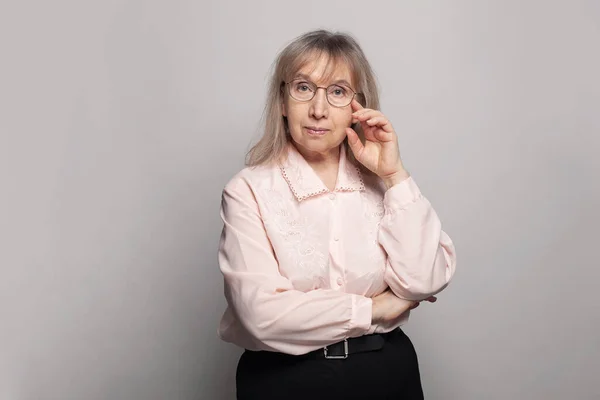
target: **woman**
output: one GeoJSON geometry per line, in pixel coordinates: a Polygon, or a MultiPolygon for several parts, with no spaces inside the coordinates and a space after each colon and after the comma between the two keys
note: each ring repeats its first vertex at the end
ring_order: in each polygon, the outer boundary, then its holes
{"type": "Polygon", "coordinates": [[[455,251],[451,240],[441,229],[440,220],[401,162],[396,132],[380,110],[374,75],[359,45],[348,35],[315,30],[296,39],[283,50],[276,61],[265,111],[264,137],[249,151],[247,166],[228,183],[223,192],[221,214],[224,224],[219,250],[219,264],[224,277],[227,308],[218,329],[220,338],[246,349],[239,361],[236,378],[238,399],[423,399],[417,357],[411,342],[399,327],[408,320],[410,310],[424,300],[435,301],[435,295],[447,286],[455,271],[455,251]]]}

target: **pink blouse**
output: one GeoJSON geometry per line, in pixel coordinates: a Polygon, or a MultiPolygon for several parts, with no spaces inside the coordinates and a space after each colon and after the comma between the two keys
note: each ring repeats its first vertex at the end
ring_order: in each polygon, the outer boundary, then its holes
{"type": "Polygon", "coordinates": [[[247,349],[274,351],[292,354],[303,354],[348,338],[376,332],[388,332],[408,321],[410,310],[388,325],[372,325],[372,297],[389,288],[399,297],[411,300],[423,300],[443,290],[452,278],[456,267],[455,249],[451,239],[442,229],[438,216],[411,177],[387,189],[379,177],[363,173],[347,160],[345,146],[341,146],[338,176],[335,189],[330,191],[294,146],[289,145],[287,161],[277,165],[244,168],[225,186],[222,196],[221,215],[224,224],[218,253],[228,306],[219,325],[218,334],[221,339],[247,349]]]}

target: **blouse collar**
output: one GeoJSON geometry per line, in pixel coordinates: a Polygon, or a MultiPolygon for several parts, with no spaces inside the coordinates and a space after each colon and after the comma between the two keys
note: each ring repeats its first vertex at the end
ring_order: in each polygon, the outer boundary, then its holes
{"type": "MultiPolygon", "coordinates": [[[[280,165],[281,172],[297,200],[301,201],[313,196],[316,196],[329,191],[325,185],[313,169],[292,143],[288,143],[287,150],[287,157],[280,165]]],[[[358,167],[354,166],[347,158],[345,145],[343,142],[340,146],[340,156],[337,180],[334,192],[345,191],[361,191],[365,188],[361,173],[358,167]]]]}

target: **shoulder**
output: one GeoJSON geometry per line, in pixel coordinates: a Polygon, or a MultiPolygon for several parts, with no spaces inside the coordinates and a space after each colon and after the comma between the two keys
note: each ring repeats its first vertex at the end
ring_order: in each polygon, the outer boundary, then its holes
{"type": "Polygon", "coordinates": [[[277,174],[281,174],[279,165],[276,163],[272,163],[267,165],[253,166],[246,167],[237,173],[228,181],[223,190],[224,193],[230,193],[251,194],[254,190],[267,182],[271,182],[277,174]]]}
{"type": "Polygon", "coordinates": [[[276,163],[271,165],[247,167],[238,172],[228,181],[223,190],[221,200],[221,208],[226,215],[231,216],[238,214],[242,214],[247,215],[248,211],[253,215],[259,215],[261,206],[270,193],[274,192],[273,188],[279,188],[282,179],[280,169],[276,163]]]}

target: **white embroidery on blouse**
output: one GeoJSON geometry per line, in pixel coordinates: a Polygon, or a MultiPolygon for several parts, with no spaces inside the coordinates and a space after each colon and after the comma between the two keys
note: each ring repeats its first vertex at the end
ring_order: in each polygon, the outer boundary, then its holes
{"type": "Polygon", "coordinates": [[[262,190],[259,194],[268,216],[264,221],[278,258],[281,273],[292,281],[296,289],[306,291],[324,287],[328,287],[328,251],[326,247],[327,240],[322,235],[316,221],[300,216],[294,206],[294,199],[290,197],[286,198],[278,190],[262,190]]]}
{"type": "Polygon", "coordinates": [[[361,192],[363,211],[363,215],[366,221],[365,225],[368,229],[366,233],[366,251],[369,257],[369,259],[375,262],[381,262],[385,260],[386,256],[385,252],[379,243],[378,236],[381,220],[385,214],[385,210],[382,197],[376,193],[369,190],[361,192]]]}

